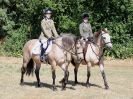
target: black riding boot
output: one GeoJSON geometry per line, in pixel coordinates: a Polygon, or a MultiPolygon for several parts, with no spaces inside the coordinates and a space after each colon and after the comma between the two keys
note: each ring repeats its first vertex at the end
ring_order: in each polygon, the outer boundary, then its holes
{"type": "Polygon", "coordinates": [[[45,53],[47,49],[50,44],[51,39],[49,39],[47,40],[47,44],[46,48],[43,48],[43,44],[40,39],[41,47],[41,52],[40,59],[43,63],[44,60],[47,61],[47,54],[45,54],[45,53]]]}
{"type": "Polygon", "coordinates": [[[42,63],[45,59],[44,52],[45,54],[45,49],[43,48],[43,44],[41,42],[41,52],[40,59],[42,63]]]}

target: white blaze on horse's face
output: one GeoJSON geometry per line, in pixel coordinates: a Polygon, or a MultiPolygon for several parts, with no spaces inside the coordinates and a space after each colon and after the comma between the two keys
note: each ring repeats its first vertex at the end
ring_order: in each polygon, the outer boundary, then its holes
{"type": "Polygon", "coordinates": [[[106,46],[110,49],[112,49],[112,47],[113,47],[111,42],[111,38],[109,34],[110,33],[104,33],[106,32],[102,31],[102,37],[104,41],[105,45],[106,46]]]}

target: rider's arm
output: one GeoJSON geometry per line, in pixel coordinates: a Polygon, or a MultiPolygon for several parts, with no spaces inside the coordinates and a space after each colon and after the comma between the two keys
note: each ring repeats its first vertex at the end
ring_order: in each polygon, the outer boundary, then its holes
{"type": "Polygon", "coordinates": [[[83,32],[83,25],[81,23],[79,26],[80,35],[82,36],[83,32]]]}
{"type": "Polygon", "coordinates": [[[92,28],[89,22],[89,31],[90,35],[89,33],[90,37],[93,37],[92,28]]]}
{"type": "Polygon", "coordinates": [[[52,30],[54,37],[58,37],[58,34],[55,27],[54,22],[52,19],[52,30]]]}

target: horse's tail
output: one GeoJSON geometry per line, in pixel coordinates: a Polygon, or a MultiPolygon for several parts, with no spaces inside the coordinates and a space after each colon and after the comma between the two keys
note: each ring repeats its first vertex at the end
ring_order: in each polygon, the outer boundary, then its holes
{"type": "Polygon", "coordinates": [[[32,58],[31,58],[27,65],[26,71],[26,75],[30,76],[32,74],[33,76],[34,66],[34,62],[32,58]]]}

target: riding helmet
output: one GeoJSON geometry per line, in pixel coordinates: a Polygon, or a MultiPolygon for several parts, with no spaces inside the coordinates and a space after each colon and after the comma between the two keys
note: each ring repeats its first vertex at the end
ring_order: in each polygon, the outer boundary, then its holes
{"type": "Polygon", "coordinates": [[[89,14],[87,13],[83,13],[82,16],[83,20],[85,18],[89,18],[89,14]]]}
{"type": "Polygon", "coordinates": [[[47,9],[43,9],[43,14],[52,14],[52,9],[50,8],[45,8],[47,9]]]}

